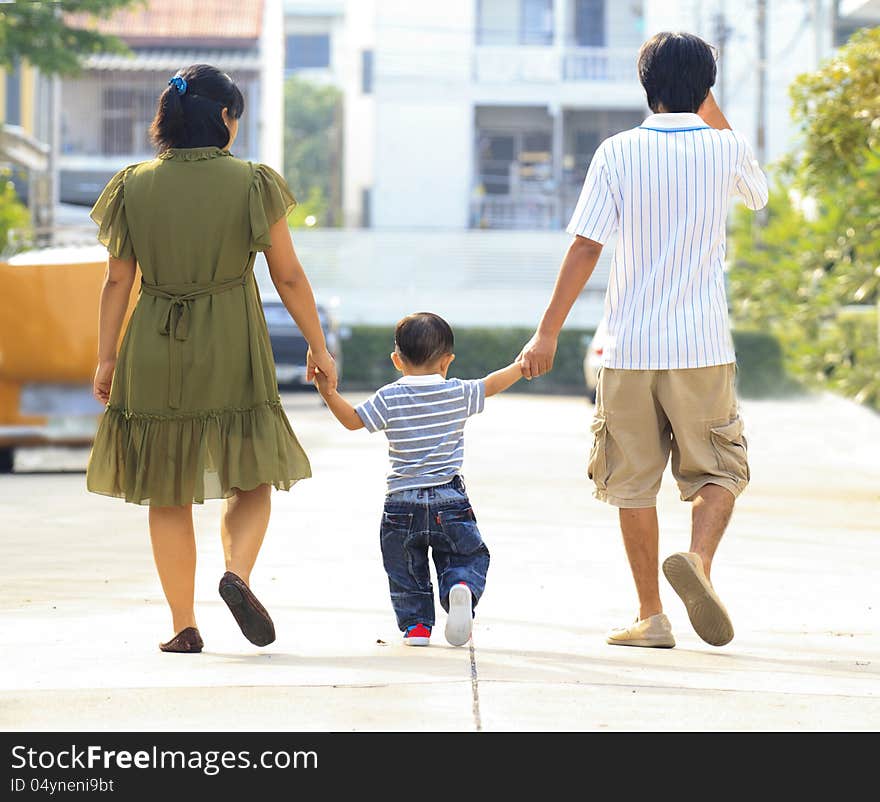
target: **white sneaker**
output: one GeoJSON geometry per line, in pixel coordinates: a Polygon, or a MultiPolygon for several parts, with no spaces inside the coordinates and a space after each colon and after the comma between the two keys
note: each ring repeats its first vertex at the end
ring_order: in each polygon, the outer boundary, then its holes
{"type": "Polygon", "coordinates": [[[459,646],[466,644],[471,636],[473,622],[472,603],[472,594],[470,588],[464,583],[458,583],[449,592],[449,610],[445,630],[445,636],[450,645],[459,646]]]}
{"type": "Polygon", "coordinates": [[[626,627],[617,628],[608,633],[606,640],[607,644],[628,646],[662,648],[673,648],[675,644],[670,622],[665,614],[661,613],[637,621],[626,627]]]}

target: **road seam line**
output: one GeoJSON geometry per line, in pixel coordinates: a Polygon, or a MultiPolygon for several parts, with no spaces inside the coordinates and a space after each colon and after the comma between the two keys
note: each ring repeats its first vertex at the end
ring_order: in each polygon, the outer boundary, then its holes
{"type": "Polygon", "coordinates": [[[477,732],[482,731],[479,696],[478,679],[473,638],[472,636],[469,643],[470,666],[471,674],[472,704],[472,711],[474,719],[475,728],[477,732]]]}

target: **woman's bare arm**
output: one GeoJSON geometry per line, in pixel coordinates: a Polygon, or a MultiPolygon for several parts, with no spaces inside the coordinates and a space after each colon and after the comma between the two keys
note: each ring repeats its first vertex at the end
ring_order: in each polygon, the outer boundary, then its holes
{"type": "Polygon", "coordinates": [[[335,387],[337,379],[335,364],[327,348],[312,289],[304,270],[295,252],[286,218],[282,218],[270,227],[271,247],[265,253],[272,280],[284,305],[296,323],[309,345],[307,381],[314,380],[316,366],[325,374],[331,387],[335,387]]]}
{"type": "Polygon", "coordinates": [[[136,273],[136,258],[120,259],[109,256],[99,303],[98,365],[96,371],[93,389],[95,397],[103,403],[107,403],[117,358],[117,349],[122,326],[128,306],[131,291],[136,273]]]}

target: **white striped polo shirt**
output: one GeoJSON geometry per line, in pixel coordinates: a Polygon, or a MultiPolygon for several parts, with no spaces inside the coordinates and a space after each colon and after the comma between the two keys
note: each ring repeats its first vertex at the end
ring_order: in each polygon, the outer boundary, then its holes
{"type": "Polygon", "coordinates": [[[446,379],[440,374],[403,376],[398,380],[381,388],[371,397],[355,408],[367,431],[384,431],[388,439],[391,468],[387,478],[387,493],[445,484],[461,473],[464,453],[464,426],[467,418],[483,411],[485,400],[485,383],[483,379],[476,380],[446,379]]]}
{"type": "Polygon", "coordinates": [[[619,228],[619,235],[611,267],[604,311],[608,335],[602,356],[605,367],[624,369],[665,369],[694,368],[735,362],[735,355],[729,327],[724,275],[727,214],[731,197],[740,197],[749,209],[761,209],[768,200],[767,181],[744,137],[735,131],[710,128],[696,113],[666,113],[650,115],[640,127],[619,133],[602,142],[591,163],[567,232],[605,244],[619,228]]]}

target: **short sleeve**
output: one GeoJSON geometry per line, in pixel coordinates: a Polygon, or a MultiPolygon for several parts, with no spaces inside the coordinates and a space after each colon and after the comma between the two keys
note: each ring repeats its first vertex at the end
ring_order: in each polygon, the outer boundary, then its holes
{"type": "Polygon", "coordinates": [[[110,255],[119,259],[131,259],[134,255],[125,209],[125,180],[130,166],[113,175],[90,211],[90,218],[100,227],[97,236],[99,242],[106,247],[110,255]]]}
{"type": "Polygon", "coordinates": [[[735,175],[732,189],[734,194],[742,199],[747,208],[754,210],[760,210],[767,204],[769,196],[767,179],[751,149],[744,139],[737,135],[735,139],[737,148],[736,154],[735,175]]]}
{"type": "Polygon", "coordinates": [[[485,404],[485,379],[479,379],[477,380],[461,380],[461,384],[466,405],[466,416],[469,417],[482,412],[485,404]]]}
{"type": "Polygon", "coordinates": [[[581,236],[605,245],[618,227],[618,211],[611,185],[610,170],[607,162],[604,142],[596,152],[589,167],[578,201],[566,230],[570,234],[581,236]]]}
{"type": "Polygon", "coordinates": [[[365,428],[372,433],[384,430],[388,424],[389,410],[382,395],[381,389],[371,397],[356,407],[355,410],[363,423],[365,428]]]}
{"type": "Polygon", "coordinates": [[[249,208],[251,231],[251,251],[262,251],[271,247],[270,227],[283,217],[287,216],[297,203],[284,178],[271,168],[263,164],[255,164],[253,180],[250,188],[249,208]]]}

